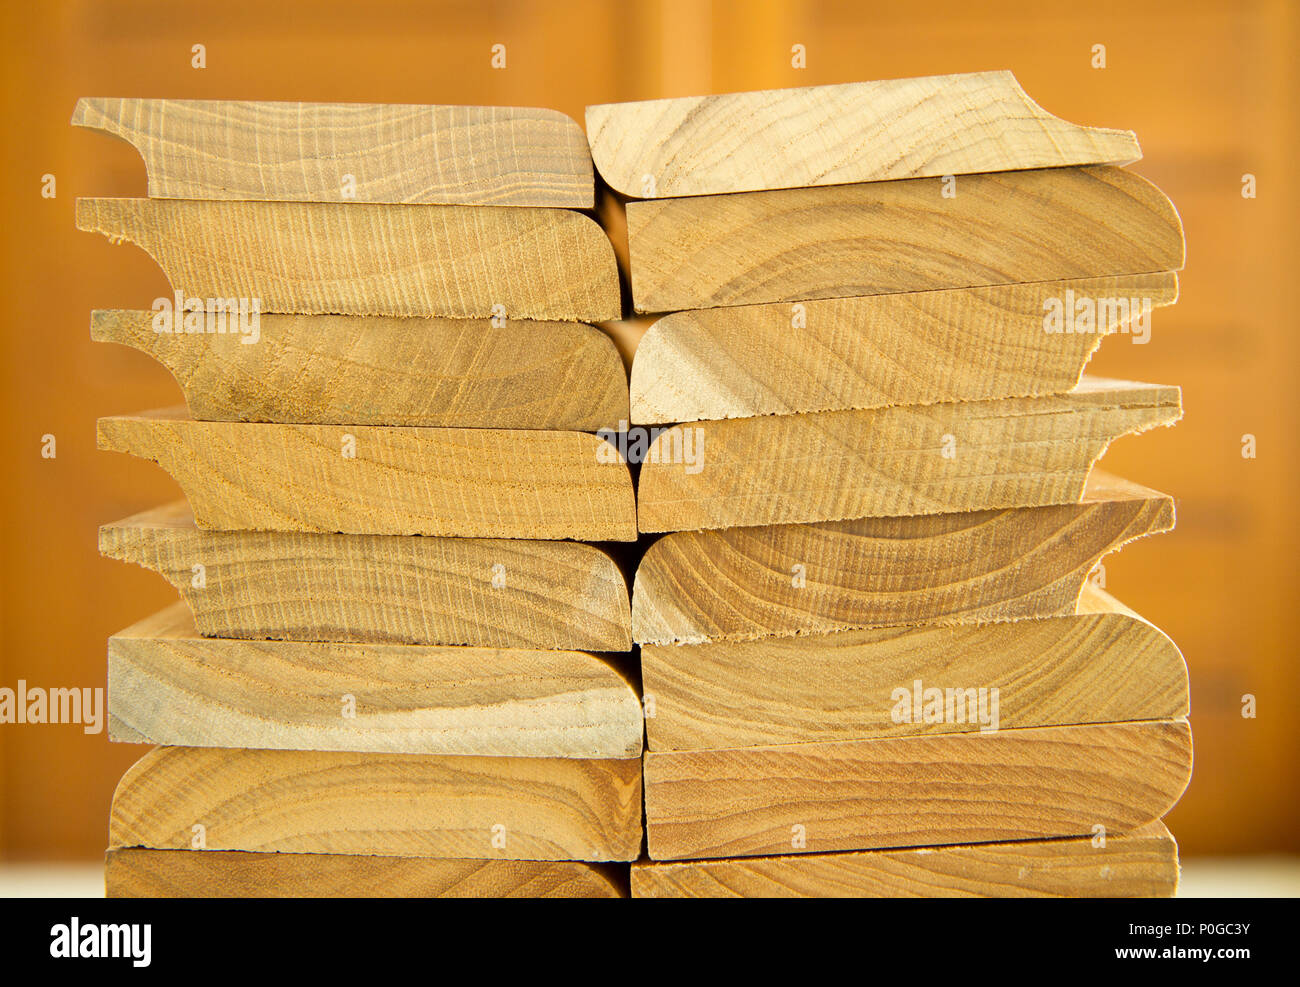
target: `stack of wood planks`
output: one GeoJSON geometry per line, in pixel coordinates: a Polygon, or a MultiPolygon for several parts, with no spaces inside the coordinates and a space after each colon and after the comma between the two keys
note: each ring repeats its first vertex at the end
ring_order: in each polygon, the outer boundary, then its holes
{"type": "Polygon", "coordinates": [[[1152,308],[1173,303],[1185,251],[1179,215],[1159,189],[1122,167],[1141,156],[1132,133],[1069,125],[1034,105],[1009,73],[980,74],[596,106],[586,116],[594,161],[603,179],[624,198],[633,303],[638,313],[664,313],[641,338],[631,372],[630,422],[660,428],[638,476],[638,529],[655,536],[636,572],[631,623],[641,654],[646,721],[645,794],[648,861],[633,865],[633,895],[1169,895],[1177,885],[1177,847],[1160,821],[1188,784],[1191,762],[1186,665],[1170,639],[1105,592],[1101,558],[1133,539],[1173,528],[1172,499],[1094,468],[1111,441],[1180,418],[1178,388],[1081,376],[1105,335],[1146,336],[1152,308]]]}
{"type": "Polygon", "coordinates": [[[620,315],[620,283],[611,243],[590,216],[595,184],[588,146],[576,122],[550,111],[481,107],[328,105],[83,99],[72,121],[129,140],[146,160],[148,199],[79,199],[77,225],[142,247],[162,266],[175,293],[146,310],[94,312],[92,337],[139,348],[166,365],[183,388],[188,407],[101,419],[99,446],[153,460],[174,477],[188,498],[101,528],[102,553],[158,571],[185,599],[109,640],[110,737],[155,745],[121,780],[112,803],[106,880],[109,895],[512,895],[615,896],[626,887],[607,862],[636,859],[642,843],[642,713],[632,670],[628,581],[606,544],[637,539],[632,473],[616,451],[594,433],[628,417],[627,376],[612,342],[589,322],[620,315]]]}

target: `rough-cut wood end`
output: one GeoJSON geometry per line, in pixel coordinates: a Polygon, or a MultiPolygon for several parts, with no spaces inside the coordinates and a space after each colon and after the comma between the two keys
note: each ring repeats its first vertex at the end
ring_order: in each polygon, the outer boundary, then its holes
{"type": "Polygon", "coordinates": [[[1123,835],[1110,835],[1100,845],[1094,838],[950,846],[937,848],[869,851],[668,863],[633,863],[630,884],[633,898],[676,897],[713,898],[748,897],[1174,897],[1180,876],[1177,843],[1159,820],[1123,835]]]}
{"type": "Polygon", "coordinates": [[[109,825],[110,849],[129,847],[410,856],[456,859],[627,861],[637,858],[641,842],[641,765],[637,759],[608,760],[372,754],[167,747],[153,749],[127,771],[114,792],[109,825]]]}
{"type": "Polygon", "coordinates": [[[300,897],[397,898],[622,898],[625,872],[616,876],[611,866],[567,861],[460,860],[394,856],[136,849],[109,850],[104,865],[107,898],[296,898],[300,897]]]}
{"type": "Polygon", "coordinates": [[[591,208],[594,203],[594,173],[585,135],[577,122],[555,110],[518,107],[83,98],[76,104],[71,124],[107,133],[134,145],[146,165],[151,198],[231,199],[591,208]]]}

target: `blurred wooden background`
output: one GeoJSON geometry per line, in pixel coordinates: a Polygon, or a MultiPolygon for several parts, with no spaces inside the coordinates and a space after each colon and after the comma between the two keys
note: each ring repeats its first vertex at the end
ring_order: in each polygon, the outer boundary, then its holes
{"type": "MultiPolygon", "coordinates": [[[[95,451],[95,417],[178,402],[181,393],[166,371],[136,351],[88,342],[91,308],[144,307],[170,289],[144,253],[74,230],[73,202],[78,195],[144,195],[144,169],[131,147],[67,125],[81,95],[535,105],[553,107],[578,119],[593,102],[1008,68],[1046,109],[1073,122],[1134,129],[1146,156],[1135,168],[1171,195],[1185,222],[1189,253],[1178,306],[1157,312],[1149,345],[1111,338],[1091,367],[1097,373],[1183,385],[1187,417],[1177,428],[1121,440],[1105,459],[1107,468],[1177,495],[1180,520],[1175,534],[1135,544],[1108,562],[1109,590],[1174,636],[1191,666],[1196,766],[1191,788],[1169,821],[1186,854],[1300,848],[1298,748],[1287,702],[1300,696],[1294,641],[1298,545],[1290,496],[1295,488],[1297,328],[1287,302],[1296,264],[1295,194],[1297,8],[1288,2],[970,3],[966,0],[903,3],[668,0],[420,3],[383,0],[291,4],[231,0],[210,4],[77,1],[3,7],[4,150],[3,461],[0,593],[1,685],[103,686],[106,636],[175,599],[160,577],[97,556],[96,526],[179,495],[163,472],[136,459],[95,451]],[[1241,197],[1242,174],[1257,175],[1258,199],[1241,197]],[[57,436],[57,459],[41,458],[41,436],[57,436]],[[506,44],[506,68],[490,68],[492,45],[506,44]],[[1257,459],[1240,455],[1244,433],[1257,436],[1257,459]],[[192,45],[206,45],[206,69],[191,68],[192,45]],[[1246,693],[1258,697],[1258,718],[1240,716],[1246,693]],[[41,198],[44,174],[56,175],[57,198],[41,198]],[[790,66],[795,43],[806,46],[806,69],[790,66]],[[1097,44],[1106,45],[1106,68],[1091,66],[1097,44]]],[[[108,799],[121,772],[143,751],[69,726],[0,726],[0,857],[94,859],[105,848],[108,799]]]]}

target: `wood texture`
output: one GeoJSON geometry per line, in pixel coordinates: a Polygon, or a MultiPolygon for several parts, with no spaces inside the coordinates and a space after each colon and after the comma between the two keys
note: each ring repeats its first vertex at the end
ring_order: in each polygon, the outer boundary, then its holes
{"type": "Polygon", "coordinates": [[[193,826],[203,826],[204,849],[438,857],[442,858],[603,861],[635,859],[641,844],[641,772],[637,759],[595,760],[248,750],[184,747],[154,748],[124,774],[114,794],[109,823],[109,848],[189,849],[195,837],[193,826]]]}
{"type": "Polygon", "coordinates": [[[925,723],[912,715],[895,717],[896,689],[932,688],[961,690],[998,689],[997,716],[1000,729],[1187,717],[1189,710],[1187,667],[1178,649],[1164,633],[1088,583],[1077,615],[990,624],[872,629],[832,634],[691,645],[644,646],[641,650],[642,687],[655,713],[645,721],[650,751],[694,750],[981,731],[981,722],[962,706],[957,718],[925,723]]]}
{"type": "Polygon", "coordinates": [[[982,174],[957,178],[955,196],[945,199],[940,178],[634,202],[627,204],[633,302],[639,313],[1027,282],[1164,272],[1181,269],[1184,257],[1183,232],[1178,213],[1160,190],[1139,176],[1115,167],[1084,167],[982,174]]]}
{"type": "Polygon", "coordinates": [[[1049,114],[1032,101],[1009,71],[986,72],[588,106],[585,118],[593,156],[603,180],[619,192],[633,198],[688,196],[1100,163],[1125,164],[1142,157],[1132,132],[1072,125],[1049,114]],[[647,194],[646,176],[653,180],[653,192],[647,194]]]}
{"type": "Polygon", "coordinates": [[[136,848],[109,851],[106,856],[106,890],[108,898],[329,898],[615,898],[624,896],[603,866],[576,862],[435,859],[414,857],[220,851],[154,850],[136,848]]]}
{"type": "Polygon", "coordinates": [[[622,307],[613,249],[601,228],[584,214],[563,210],[518,208],[490,209],[466,206],[83,198],[76,202],[77,228],[137,244],[159,264],[175,292],[201,299],[258,299],[261,312],[282,313],[486,318],[499,313],[509,318],[575,321],[615,320],[622,307]]]}
{"type": "Polygon", "coordinates": [[[574,120],[554,110],[516,107],[83,98],[76,105],[71,124],[108,133],[135,146],[146,164],[149,197],[185,199],[227,199],[370,202],[592,208],[595,178],[584,133],[574,120]],[[349,174],[353,179],[350,196],[344,192],[349,174]]]}
{"type": "Polygon", "coordinates": [[[675,863],[634,863],[631,877],[632,897],[752,898],[869,897],[1173,897],[1179,879],[1178,846],[1163,824],[1155,821],[1128,834],[1108,836],[1103,846],[1094,846],[1092,838],[967,845],[920,849],[886,850],[675,863]]]}
{"type": "Polygon", "coordinates": [[[662,433],[651,445],[638,479],[638,526],[643,533],[842,520],[861,517],[915,515],[1078,502],[1091,469],[1115,438],[1179,420],[1182,396],[1176,387],[1085,378],[1078,388],[1064,395],[736,419],[678,426],[662,433]]]}
{"type": "Polygon", "coordinates": [[[1135,343],[1151,328],[1139,302],[1145,300],[1153,308],[1174,303],[1178,292],[1177,275],[1168,273],[815,300],[799,303],[801,326],[791,326],[797,312],[791,303],[776,303],[678,312],[657,320],[639,341],[631,372],[631,422],[662,423],[954,401],[970,401],[1060,393],[1072,389],[1107,332],[1133,332],[1135,343]],[[1046,333],[1045,316],[1059,301],[1064,311],[1071,296],[1076,307],[1084,298],[1104,312],[1121,312],[1088,332],[1046,333]],[[1135,329],[1133,316],[1149,324],[1135,329]],[[1123,298],[1122,311],[1109,302],[1123,298]]]}
{"type": "Polygon", "coordinates": [[[214,529],[289,530],[375,534],[415,534],[465,537],[633,541],[636,537],[636,506],[630,472],[611,445],[588,433],[527,430],[406,428],[378,426],[298,425],[194,421],[180,408],[99,419],[99,448],[132,454],[157,462],[184,490],[200,527],[214,529]]]}
{"type": "Polygon", "coordinates": [[[619,651],[631,649],[627,584],[613,559],[593,546],[569,542],[323,534],[295,532],[224,532],[199,530],[184,502],[151,510],[99,528],[100,553],[157,571],[180,592],[193,611],[196,628],[205,637],[619,651]]]}
{"type": "Polygon", "coordinates": [[[153,328],[154,311],[93,311],[91,339],[133,346],[165,365],[183,389],[191,416],[197,420],[599,431],[628,418],[627,376],[615,344],[599,329],[580,323],[509,321],[498,328],[480,320],[281,315],[260,316],[257,343],[245,344],[240,333],[158,332],[153,328]]]}
{"type": "Polygon", "coordinates": [[[642,750],[642,713],[638,694],[623,675],[601,657],[573,651],[239,640],[200,637],[185,603],[178,603],[110,637],[108,645],[108,725],[111,740],[181,746],[538,757],[609,758],[638,757],[642,750]]]}
{"type": "Polygon", "coordinates": [[[1051,727],[983,733],[645,754],[645,797],[648,850],[652,860],[740,856],[988,842],[1090,835],[1097,824],[1119,834],[1158,819],[1174,805],[1190,779],[1192,748],[1188,723],[1180,720],[1051,727]]]}
{"type": "Polygon", "coordinates": [[[940,515],[676,533],[661,538],[647,549],[635,576],[632,623],[634,640],[642,644],[692,643],[820,633],[877,626],[998,621],[1074,614],[1084,580],[1102,557],[1138,537],[1173,529],[1173,498],[1095,470],[1079,504],[940,515]]]}

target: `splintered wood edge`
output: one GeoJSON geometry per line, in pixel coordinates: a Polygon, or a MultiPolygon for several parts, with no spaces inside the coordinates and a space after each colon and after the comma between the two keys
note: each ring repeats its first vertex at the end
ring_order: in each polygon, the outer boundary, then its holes
{"type": "Polygon", "coordinates": [[[595,201],[594,171],[585,134],[576,120],[556,110],[528,107],[150,99],[88,97],[77,100],[70,124],[118,138],[134,147],[146,167],[149,197],[231,200],[344,201],[343,174],[357,175],[349,201],[591,209],[595,201]],[[260,159],[255,180],[244,180],[253,168],[218,157],[221,149],[255,148],[260,159]],[[456,154],[451,179],[441,177],[436,146],[447,139],[454,142],[456,154]],[[304,128],[329,139],[316,157],[307,157],[301,137],[304,128]],[[547,151],[519,154],[515,145],[516,127],[537,132],[524,135],[547,151]],[[400,142],[363,146],[364,139],[387,127],[404,137],[400,142]],[[182,118],[178,125],[168,126],[170,113],[182,118]],[[282,118],[290,114],[298,118],[291,127],[282,118]],[[361,180],[364,174],[379,174],[377,180],[361,180]],[[465,146],[467,133],[479,146],[465,146]],[[292,184],[282,172],[292,170],[292,184]]]}
{"type": "Polygon", "coordinates": [[[631,198],[673,197],[1085,164],[1128,164],[1142,157],[1135,135],[1130,131],[1074,125],[1049,113],[1030,98],[1009,70],[587,106],[586,121],[592,155],[602,179],[620,193],[631,198]],[[961,146],[962,130],[953,123],[969,117],[977,105],[976,128],[995,132],[961,146]],[[727,116],[744,121],[744,133],[733,136],[718,121],[727,116]],[[1018,123],[1027,130],[1026,147],[1015,147],[1009,129],[1018,123]],[[828,146],[827,133],[846,146],[836,160],[828,146]],[[938,133],[926,133],[916,116],[930,116],[938,133]],[[814,132],[819,140],[801,139],[814,132]]]}
{"type": "Polygon", "coordinates": [[[453,646],[260,641],[204,638],[196,630],[188,605],[178,602],[111,636],[108,642],[108,704],[110,741],[167,745],[398,753],[603,759],[638,758],[642,752],[643,721],[637,689],[606,659],[583,651],[453,646]],[[356,706],[352,718],[340,716],[340,696],[351,696],[356,706]],[[523,695],[519,681],[541,683],[523,695]]]}

